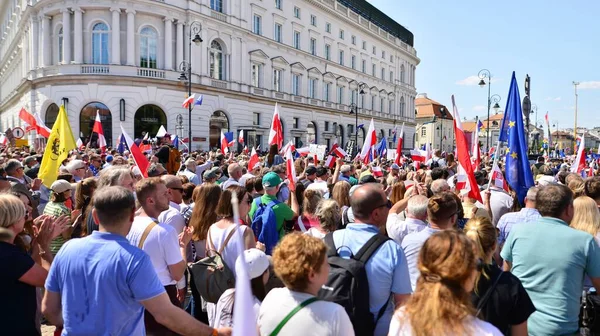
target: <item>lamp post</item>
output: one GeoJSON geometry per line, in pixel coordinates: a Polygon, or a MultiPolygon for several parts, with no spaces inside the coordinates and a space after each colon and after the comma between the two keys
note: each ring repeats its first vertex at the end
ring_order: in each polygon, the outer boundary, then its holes
{"type": "MultiPolygon", "coordinates": [[[[203,41],[199,34],[202,29],[201,23],[197,21],[194,21],[190,24],[189,33],[188,61],[182,61],[179,65],[179,69],[181,72],[179,79],[181,82],[185,82],[187,85],[188,93],[188,97],[190,97],[192,93],[192,78],[191,67],[192,43],[193,41],[197,47],[203,41]]],[[[188,107],[188,141],[190,153],[192,148],[192,109],[195,103],[191,102],[188,107]]]]}
{"type": "MultiPolygon", "coordinates": [[[[355,123],[354,127],[355,137],[355,144],[354,149],[357,151],[352,154],[353,158],[358,152],[358,106],[354,103],[353,102],[350,106],[350,114],[354,114],[355,116],[355,123]]],[[[363,88],[367,85],[363,83],[362,82],[359,86],[360,89],[359,94],[362,96],[361,99],[363,107],[364,107],[364,96],[365,92],[363,88]]]]}
{"type": "MultiPolygon", "coordinates": [[[[488,101],[487,108],[486,137],[486,148],[489,149],[490,143],[489,121],[490,115],[490,110],[492,106],[492,102],[491,87],[492,76],[490,71],[486,69],[479,70],[478,76],[480,79],[479,86],[483,88],[487,84],[488,87],[488,101]],[[486,80],[487,78],[487,82],[486,84],[486,80]]],[[[501,107],[497,104],[500,100],[500,96],[494,95],[498,98],[495,102],[494,109],[498,109],[501,107]]]]}
{"type": "Polygon", "coordinates": [[[555,152],[559,153],[558,152],[559,148],[558,143],[559,138],[560,140],[559,129],[559,124],[558,120],[554,120],[553,123],[552,127],[554,127],[556,131],[556,138],[554,141],[556,144],[555,148],[555,152]]]}

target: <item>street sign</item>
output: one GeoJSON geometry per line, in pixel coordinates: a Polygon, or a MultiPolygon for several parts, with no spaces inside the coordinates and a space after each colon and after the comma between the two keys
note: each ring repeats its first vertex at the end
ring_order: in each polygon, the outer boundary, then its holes
{"type": "Polygon", "coordinates": [[[24,137],[25,133],[23,129],[19,127],[16,127],[12,129],[12,134],[15,138],[20,139],[24,137]]]}

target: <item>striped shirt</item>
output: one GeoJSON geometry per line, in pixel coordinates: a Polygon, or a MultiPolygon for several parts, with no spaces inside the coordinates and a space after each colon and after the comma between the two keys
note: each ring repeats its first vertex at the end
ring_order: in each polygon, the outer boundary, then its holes
{"type": "MultiPolygon", "coordinates": [[[[44,214],[53,216],[58,217],[64,215],[69,215],[70,211],[64,202],[48,202],[44,209],[44,214]]],[[[51,242],[50,247],[51,252],[54,256],[66,241],[61,234],[51,242]]]]}
{"type": "Polygon", "coordinates": [[[504,214],[500,219],[497,227],[499,231],[498,242],[501,246],[506,240],[511,230],[513,225],[520,223],[525,223],[534,221],[540,218],[541,216],[537,209],[531,208],[523,208],[518,212],[513,212],[504,214]]]}

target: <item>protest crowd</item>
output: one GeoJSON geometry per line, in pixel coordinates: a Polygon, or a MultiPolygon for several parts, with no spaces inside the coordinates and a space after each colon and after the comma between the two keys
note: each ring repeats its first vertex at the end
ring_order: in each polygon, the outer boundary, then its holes
{"type": "Polygon", "coordinates": [[[6,146],[0,155],[0,193],[1,326],[3,335],[41,335],[41,324],[56,327],[55,335],[278,335],[576,335],[591,327],[583,314],[600,283],[600,176],[582,177],[575,157],[552,161],[544,157],[516,168],[514,134],[508,134],[509,156],[479,155],[466,165],[461,140],[457,138],[457,153],[431,152],[408,156],[398,153],[392,161],[373,152],[373,143],[366,143],[354,159],[338,148],[329,148],[322,159],[286,144],[275,128],[267,153],[236,151],[226,141],[221,148],[208,151],[176,150],[168,133],[146,152],[140,151],[140,139],[128,142],[128,149],[75,147],[60,139],[58,160],[51,143],[43,152],[6,146]]]}

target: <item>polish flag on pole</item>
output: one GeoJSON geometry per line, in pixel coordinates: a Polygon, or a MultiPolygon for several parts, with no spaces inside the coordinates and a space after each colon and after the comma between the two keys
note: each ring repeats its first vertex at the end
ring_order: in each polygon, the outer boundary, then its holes
{"type": "Polygon", "coordinates": [[[579,140],[579,145],[576,157],[571,168],[571,172],[574,173],[580,174],[583,169],[585,169],[585,163],[586,157],[584,151],[585,142],[584,139],[585,134],[582,134],[581,138],[579,140]]]}
{"type": "Polygon", "coordinates": [[[496,163],[494,163],[492,169],[490,173],[490,180],[493,184],[495,187],[504,189],[507,192],[509,192],[509,187],[507,182],[506,181],[502,172],[496,163]]]}
{"type": "Polygon", "coordinates": [[[457,189],[459,190],[463,189],[468,192],[469,197],[483,203],[483,201],[475,178],[467,144],[465,133],[463,132],[462,123],[455,102],[454,94],[452,95],[453,115],[457,157],[459,165],[458,174],[462,174],[457,176],[457,189]],[[459,180],[461,183],[464,178],[464,186],[459,187],[459,180]],[[463,174],[466,175],[466,180],[462,175],[463,174]]]}
{"type": "Polygon", "coordinates": [[[8,138],[3,134],[1,135],[0,136],[0,145],[2,145],[6,146],[8,143],[8,138]]]}
{"type": "Polygon", "coordinates": [[[429,161],[432,157],[432,154],[431,143],[426,143],[425,150],[426,157],[425,162],[429,161]]]}
{"type": "Polygon", "coordinates": [[[50,137],[51,129],[46,126],[44,122],[39,115],[40,114],[34,113],[36,114],[33,114],[35,119],[37,123],[37,133],[42,136],[46,138],[50,137]]]}
{"type": "Polygon", "coordinates": [[[136,145],[132,138],[127,134],[121,123],[120,127],[121,127],[123,137],[124,137],[132,157],[133,157],[134,161],[138,168],[141,172],[144,177],[148,177],[147,171],[149,164],[148,160],[145,155],[141,152],[140,148],[136,145]]]}
{"type": "Polygon", "coordinates": [[[95,120],[92,131],[93,132],[97,133],[98,137],[98,141],[97,141],[99,148],[102,150],[103,154],[106,150],[107,145],[103,130],[99,113],[99,111],[97,111],[96,119],[95,120]]]}
{"type": "Polygon", "coordinates": [[[280,154],[285,155],[285,154],[289,148],[293,153],[296,149],[294,143],[290,140],[286,145],[281,148],[280,154]]]}
{"type": "Polygon", "coordinates": [[[330,151],[331,154],[335,154],[338,157],[343,159],[348,155],[347,152],[342,149],[338,144],[337,137],[334,141],[334,142],[330,151]]]}
{"type": "Polygon", "coordinates": [[[238,141],[240,144],[244,144],[244,135],[243,131],[244,130],[240,131],[238,139],[238,141]]]}
{"type": "Polygon", "coordinates": [[[221,130],[221,139],[220,137],[221,143],[221,151],[223,154],[227,154],[229,151],[228,146],[229,148],[229,142],[224,133],[221,130]]]}
{"type": "Polygon", "coordinates": [[[328,156],[325,162],[324,166],[330,168],[331,168],[335,167],[336,161],[335,157],[332,155],[328,155],[328,156]]]}
{"type": "Polygon", "coordinates": [[[296,151],[299,155],[303,156],[307,156],[310,152],[310,148],[308,147],[300,147],[302,148],[297,148],[296,151]]]}
{"type": "Polygon", "coordinates": [[[383,172],[381,168],[378,166],[372,166],[371,169],[374,177],[381,177],[383,176],[383,172]]]}
{"type": "Polygon", "coordinates": [[[259,162],[259,158],[255,148],[253,146],[250,158],[248,164],[248,170],[253,170],[255,167],[259,162]]]}
{"type": "Polygon", "coordinates": [[[82,141],[81,138],[78,138],[76,142],[76,144],[77,148],[81,149],[85,147],[85,146],[82,141]]]}
{"type": "Polygon", "coordinates": [[[184,108],[189,108],[189,107],[194,101],[195,94],[193,94],[187,98],[183,101],[182,106],[184,108]]]}
{"type": "Polygon", "coordinates": [[[413,161],[418,162],[424,163],[428,160],[426,160],[426,155],[425,151],[419,150],[410,150],[411,158],[413,161]]]}
{"type": "Polygon", "coordinates": [[[271,145],[276,144],[279,150],[283,145],[283,133],[282,126],[279,114],[279,108],[277,103],[276,103],[270,130],[268,143],[271,145]]]}
{"type": "Polygon", "coordinates": [[[34,130],[40,135],[46,138],[48,138],[52,130],[45,126],[40,117],[29,113],[26,109],[22,108],[19,113],[19,118],[23,121],[28,125],[27,131],[34,130]]]}
{"type": "Polygon", "coordinates": [[[476,125],[474,135],[472,141],[472,150],[471,155],[474,159],[473,161],[473,165],[474,171],[478,171],[481,163],[481,156],[479,142],[479,136],[480,128],[483,127],[483,123],[478,119],[476,123],[476,125]]]}
{"type": "Polygon", "coordinates": [[[373,153],[373,146],[375,146],[377,141],[377,137],[375,132],[374,123],[373,119],[371,119],[368,131],[367,131],[365,139],[360,155],[361,160],[367,165],[370,161],[371,157],[373,156],[372,151],[373,153]]]}
{"type": "Polygon", "coordinates": [[[297,179],[295,170],[294,161],[291,148],[288,148],[288,149],[285,154],[286,172],[287,177],[288,181],[288,187],[290,191],[294,192],[296,189],[296,183],[297,179]]]}
{"type": "Polygon", "coordinates": [[[402,150],[403,146],[404,128],[404,124],[403,122],[400,133],[397,138],[396,155],[394,160],[394,164],[395,163],[399,165],[401,164],[402,150]]]}

